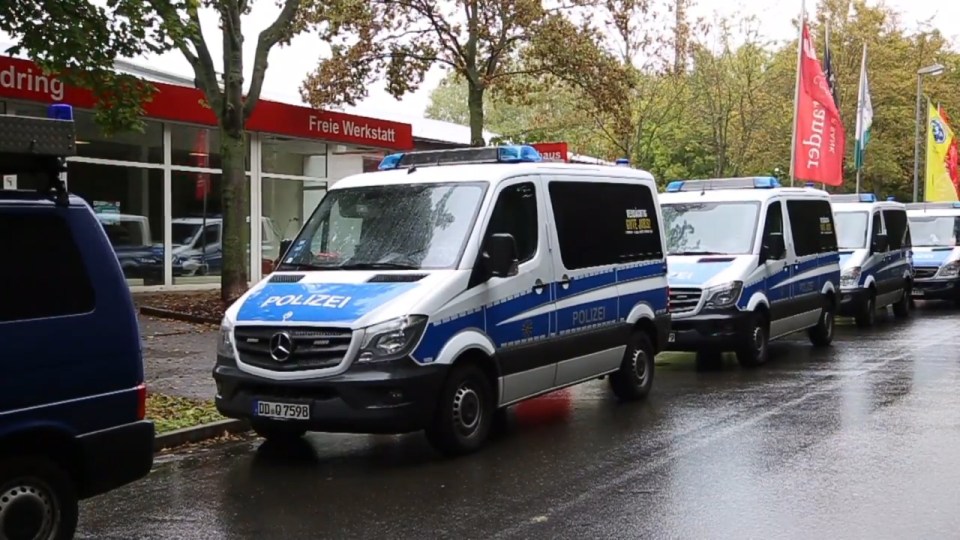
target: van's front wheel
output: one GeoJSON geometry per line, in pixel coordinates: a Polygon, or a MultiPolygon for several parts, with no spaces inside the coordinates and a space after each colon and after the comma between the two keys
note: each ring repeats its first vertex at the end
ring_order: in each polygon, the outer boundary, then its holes
{"type": "Polygon", "coordinates": [[[456,456],[470,453],[480,448],[488,439],[493,423],[496,406],[494,402],[494,394],[485,373],[473,363],[454,364],[441,393],[433,422],[426,429],[427,438],[436,449],[447,456],[456,456]]]}
{"type": "Polygon", "coordinates": [[[609,378],[609,384],[614,394],[623,401],[635,401],[643,399],[648,395],[652,387],[654,375],[654,352],[650,339],[647,334],[641,331],[635,331],[630,338],[619,370],[611,374],[609,378]]]}

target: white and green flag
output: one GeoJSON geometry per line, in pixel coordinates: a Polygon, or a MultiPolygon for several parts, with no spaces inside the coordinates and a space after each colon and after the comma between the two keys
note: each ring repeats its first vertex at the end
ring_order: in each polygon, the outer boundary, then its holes
{"type": "Polygon", "coordinates": [[[864,45],[859,84],[857,120],[856,123],[856,142],[855,165],[857,170],[861,169],[863,164],[865,148],[870,139],[870,133],[873,117],[873,110],[866,70],[866,62],[867,54],[866,43],[864,45]]]}

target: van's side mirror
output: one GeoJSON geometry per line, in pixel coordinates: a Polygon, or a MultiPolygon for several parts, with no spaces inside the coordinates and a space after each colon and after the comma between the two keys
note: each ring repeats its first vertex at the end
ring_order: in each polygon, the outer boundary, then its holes
{"type": "Polygon", "coordinates": [[[279,249],[279,253],[277,261],[277,265],[278,264],[283,261],[286,256],[286,254],[294,241],[291,239],[285,239],[280,242],[279,249]]]}
{"type": "Polygon", "coordinates": [[[785,258],[786,252],[785,242],[782,233],[771,233],[767,238],[761,250],[761,262],[765,262],[771,260],[780,260],[785,258]]]}
{"type": "Polygon", "coordinates": [[[886,252],[889,247],[889,239],[887,235],[881,234],[875,237],[871,245],[871,251],[875,253],[879,253],[886,252]]]}
{"type": "Polygon", "coordinates": [[[518,274],[518,248],[514,237],[508,233],[498,233],[493,235],[487,240],[482,257],[484,266],[489,275],[496,277],[510,277],[518,274]]]}

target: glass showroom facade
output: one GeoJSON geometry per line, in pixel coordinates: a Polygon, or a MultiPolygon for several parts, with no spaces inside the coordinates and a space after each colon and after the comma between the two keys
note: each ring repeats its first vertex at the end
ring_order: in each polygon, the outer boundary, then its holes
{"type": "MultiPolygon", "coordinates": [[[[67,188],[93,206],[111,241],[130,285],[135,289],[170,287],[207,287],[219,285],[220,264],[221,164],[219,132],[197,89],[157,83],[158,93],[146,108],[148,116],[144,131],[105,136],[94,122],[91,96],[44,76],[30,62],[0,56],[0,113],[45,117],[47,105],[55,101],[74,105],[78,156],[68,159],[67,188]]],[[[291,238],[316,206],[330,184],[351,174],[375,169],[384,153],[412,148],[412,135],[410,125],[311,109],[262,100],[248,123],[246,162],[248,195],[247,264],[251,282],[271,270],[282,239],[291,238]]],[[[4,187],[34,188],[29,178],[5,178],[4,187]]]]}

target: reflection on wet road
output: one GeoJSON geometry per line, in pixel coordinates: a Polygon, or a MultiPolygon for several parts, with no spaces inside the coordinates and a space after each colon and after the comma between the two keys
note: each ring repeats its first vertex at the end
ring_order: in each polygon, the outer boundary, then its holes
{"type": "Polygon", "coordinates": [[[164,462],[146,480],[83,504],[80,538],[880,538],[956,538],[960,520],[960,313],[930,306],[905,324],[882,317],[877,328],[867,332],[844,326],[831,350],[813,351],[804,339],[774,345],[772,363],[754,371],[741,370],[731,358],[720,372],[697,373],[688,356],[661,356],[652,397],[646,404],[616,404],[602,382],[594,382],[517,408],[513,428],[478,454],[451,461],[440,460],[419,435],[396,437],[311,435],[297,448],[277,448],[255,441],[232,444],[164,462]]]}

